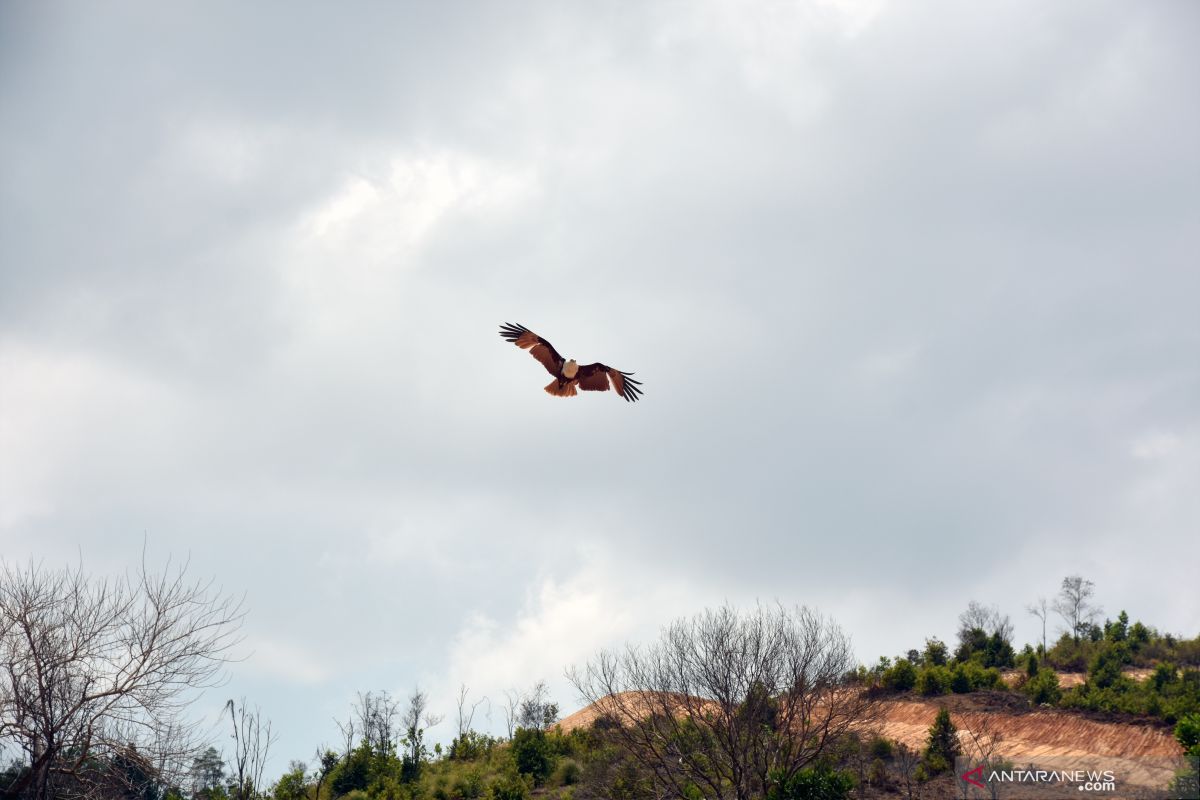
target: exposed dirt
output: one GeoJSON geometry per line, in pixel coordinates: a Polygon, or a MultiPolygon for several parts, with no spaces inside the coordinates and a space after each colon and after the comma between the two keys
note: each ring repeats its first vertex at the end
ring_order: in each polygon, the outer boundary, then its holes
{"type": "MultiPolygon", "coordinates": [[[[1076,687],[1083,684],[1087,677],[1087,673],[1069,672],[1058,672],[1059,687],[1063,689],[1076,687]]],[[[1146,668],[1130,668],[1123,671],[1126,676],[1140,682],[1146,680],[1153,674],[1154,670],[1146,668]]],[[[1002,680],[1009,686],[1015,686],[1022,682],[1025,677],[1025,672],[1017,670],[1010,670],[1002,673],[1002,680]]]]}
{"type": "MultiPolygon", "coordinates": [[[[965,756],[978,756],[971,734],[996,737],[994,753],[1020,766],[1033,764],[1056,769],[1079,769],[1114,770],[1120,782],[1145,787],[1166,785],[1172,777],[1175,762],[1183,753],[1167,726],[1155,720],[1132,720],[1111,715],[1084,714],[1065,710],[1032,707],[1023,696],[1006,692],[982,692],[965,695],[951,695],[935,698],[921,698],[910,695],[881,701],[876,728],[882,735],[920,751],[925,746],[929,729],[940,707],[947,707],[958,730],[965,756]]],[[[564,732],[590,725],[613,704],[602,701],[577,711],[560,721],[559,726],[564,732]]],[[[622,699],[628,704],[637,700],[627,693],[622,699]]]]}
{"type": "Polygon", "coordinates": [[[929,699],[904,698],[884,701],[879,727],[881,734],[916,749],[924,748],[929,729],[940,707],[946,706],[957,728],[964,755],[978,755],[970,733],[996,735],[995,754],[1020,765],[1030,764],[1045,765],[1058,769],[1113,769],[1120,781],[1142,786],[1164,786],[1172,778],[1175,761],[1183,752],[1167,726],[1158,722],[1120,720],[1056,709],[1022,707],[1021,698],[1003,693],[977,693],[929,699]]]}

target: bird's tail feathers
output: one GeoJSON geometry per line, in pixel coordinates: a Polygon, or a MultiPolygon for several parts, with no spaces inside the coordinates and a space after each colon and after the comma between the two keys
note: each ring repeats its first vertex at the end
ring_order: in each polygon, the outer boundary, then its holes
{"type": "Polygon", "coordinates": [[[575,384],[573,381],[560,384],[560,380],[554,379],[543,389],[550,394],[559,397],[572,397],[577,395],[575,384]]]}

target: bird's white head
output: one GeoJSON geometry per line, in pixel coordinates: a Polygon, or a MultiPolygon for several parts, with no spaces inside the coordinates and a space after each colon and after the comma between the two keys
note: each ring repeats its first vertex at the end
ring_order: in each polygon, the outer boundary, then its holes
{"type": "Polygon", "coordinates": [[[574,378],[578,371],[578,364],[574,359],[570,359],[563,365],[563,376],[570,379],[574,378]]]}

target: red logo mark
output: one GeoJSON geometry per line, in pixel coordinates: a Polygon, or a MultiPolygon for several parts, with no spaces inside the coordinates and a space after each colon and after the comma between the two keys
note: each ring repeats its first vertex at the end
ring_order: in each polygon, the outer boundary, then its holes
{"type": "Polygon", "coordinates": [[[975,786],[981,788],[986,788],[986,785],[969,776],[976,775],[980,780],[982,777],[983,764],[964,773],[960,776],[962,780],[975,786]]]}

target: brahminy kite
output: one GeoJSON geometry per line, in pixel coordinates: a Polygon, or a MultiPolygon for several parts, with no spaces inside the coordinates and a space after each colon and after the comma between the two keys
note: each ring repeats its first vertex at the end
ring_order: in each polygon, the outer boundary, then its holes
{"type": "Polygon", "coordinates": [[[588,391],[606,391],[612,388],[627,401],[636,401],[641,394],[640,382],[632,378],[633,373],[626,373],[600,363],[580,365],[573,359],[565,360],[548,341],[518,324],[504,323],[500,329],[500,335],[506,340],[531,353],[547,370],[555,378],[544,388],[547,393],[559,397],[571,397],[577,394],[576,387],[588,391]]]}

